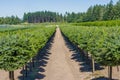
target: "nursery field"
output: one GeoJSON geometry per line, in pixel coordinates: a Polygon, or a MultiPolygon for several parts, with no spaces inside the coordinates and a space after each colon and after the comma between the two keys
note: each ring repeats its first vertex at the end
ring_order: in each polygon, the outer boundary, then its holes
{"type": "Polygon", "coordinates": [[[67,80],[105,80],[112,79],[119,80],[120,78],[120,70],[119,72],[120,66],[120,28],[116,26],[117,27],[97,27],[89,26],[91,27],[83,26],[74,26],[70,24],[57,24],[53,23],[51,24],[46,24],[42,25],[38,24],[34,24],[33,23],[31,27],[8,27],[0,31],[0,79],[3,80],[67,80]]]}

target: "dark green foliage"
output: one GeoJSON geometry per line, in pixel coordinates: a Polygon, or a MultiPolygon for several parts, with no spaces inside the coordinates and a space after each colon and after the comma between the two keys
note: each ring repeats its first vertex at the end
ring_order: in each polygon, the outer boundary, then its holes
{"type": "Polygon", "coordinates": [[[116,20],[120,19],[120,0],[115,4],[114,5],[112,0],[106,5],[97,5],[99,4],[92,6],[90,6],[86,12],[74,13],[75,12],[69,13],[68,12],[65,14],[67,19],[65,20],[68,22],[90,22],[97,21],[112,20],[116,20]]]}
{"type": "Polygon", "coordinates": [[[33,23],[37,23],[50,22],[63,22],[64,18],[63,18],[62,14],[56,13],[57,12],[43,11],[38,11],[40,12],[36,12],[30,13],[31,12],[27,13],[24,13],[23,20],[24,22],[33,23]]]}
{"type": "Polygon", "coordinates": [[[110,2],[106,7],[105,12],[103,16],[103,19],[106,20],[114,20],[115,19],[114,15],[115,16],[114,6],[113,5],[113,1],[111,0],[110,2]]]}

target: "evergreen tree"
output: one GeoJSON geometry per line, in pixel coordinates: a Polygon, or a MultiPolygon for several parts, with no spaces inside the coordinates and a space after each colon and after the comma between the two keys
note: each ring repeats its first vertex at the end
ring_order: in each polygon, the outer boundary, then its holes
{"type": "Polygon", "coordinates": [[[113,1],[111,0],[109,4],[106,6],[106,10],[104,11],[106,11],[103,18],[105,19],[103,20],[113,20],[114,18],[114,13],[113,9],[114,11],[113,1]]]}

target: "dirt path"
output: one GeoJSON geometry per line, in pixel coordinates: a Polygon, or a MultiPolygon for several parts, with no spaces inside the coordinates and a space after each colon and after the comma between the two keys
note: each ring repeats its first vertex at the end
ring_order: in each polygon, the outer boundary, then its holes
{"type": "Polygon", "coordinates": [[[57,27],[55,36],[54,41],[54,43],[52,45],[52,49],[51,47],[50,53],[52,53],[50,56],[50,58],[47,65],[44,69],[46,70],[43,74],[47,75],[46,76],[43,80],[82,80],[84,79],[80,78],[80,72],[79,68],[80,68],[78,63],[74,61],[71,60],[71,55],[72,55],[70,50],[69,50],[65,44],[65,42],[62,36],[59,27],[58,29],[57,27]]]}
{"type": "Polygon", "coordinates": [[[59,28],[57,28],[56,34],[54,40],[54,45],[53,43],[52,47],[50,51],[52,54],[51,53],[49,61],[45,70],[46,70],[45,75],[46,73],[46,76],[44,80],[75,80],[75,79],[70,68],[70,66],[67,62],[65,54],[67,53],[67,50],[63,47],[65,47],[65,45],[60,32],[59,28]]]}

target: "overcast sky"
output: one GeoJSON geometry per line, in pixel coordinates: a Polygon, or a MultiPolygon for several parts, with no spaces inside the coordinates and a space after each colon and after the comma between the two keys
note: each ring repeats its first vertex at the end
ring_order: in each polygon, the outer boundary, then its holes
{"type": "MultiPolygon", "coordinates": [[[[3,16],[5,17],[6,16],[16,15],[21,18],[22,18],[22,17],[25,11],[26,12],[32,12],[46,10],[57,12],[61,13],[65,13],[66,11],[69,12],[85,12],[88,8],[89,7],[92,5],[99,4],[106,4],[110,2],[110,0],[0,0],[0,17],[3,16]]],[[[114,4],[115,3],[119,0],[113,0],[114,4]]]]}

